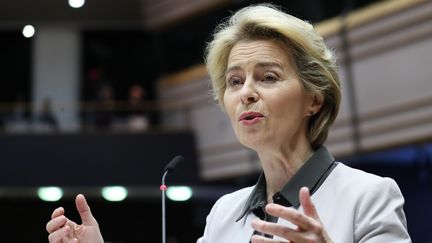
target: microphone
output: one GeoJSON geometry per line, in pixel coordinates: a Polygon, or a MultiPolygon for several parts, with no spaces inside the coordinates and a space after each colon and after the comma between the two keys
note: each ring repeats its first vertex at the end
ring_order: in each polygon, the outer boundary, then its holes
{"type": "Polygon", "coordinates": [[[176,157],[172,159],[164,169],[164,172],[167,172],[168,174],[173,172],[174,169],[177,165],[178,164],[184,160],[184,157],[180,155],[177,155],[176,157]]]}
{"type": "Polygon", "coordinates": [[[164,169],[164,172],[162,178],[162,182],[160,188],[162,192],[162,243],[166,243],[166,218],[165,199],[165,195],[167,188],[165,184],[165,178],[168,174],[172,173],[174,169],[178,164],[184,160],[184,156],[178,155],[172,159],[164,169]]]}

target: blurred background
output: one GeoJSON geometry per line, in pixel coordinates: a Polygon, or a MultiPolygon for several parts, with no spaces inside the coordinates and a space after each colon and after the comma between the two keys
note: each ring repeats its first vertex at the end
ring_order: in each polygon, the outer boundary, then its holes
{"type": "MultiPolygon", "coordinates": [[[[227,118],[209,95],[209,78],[203,64],[203,50],[216,25],[240,7],[266,1],[222,0],[0,0],[0,80],[3,87],[0,91],[0,228],[3,242],[48,242],[45,225],[54,209],[62,205],[72,219],[80,221],[73,204],[76,193],[85,193],[107,242],[161,242],[161,212],[159,187],[164,166],[176,155],[181,154],[185,159],[168,178],[167,229],[169,243],[193,243],[203,232],[206,217],[212,205],[221,195],[255,183],[260,169],[256,155],[237,142],[227,118]]],[[[397,181],[406,199],[405,210],[413,242],[432,243],[429,220],[432,216],[432,68],[432,2],[425,0],[297,0],[283,1],[271,1],[287,12],[312,23],[338,57],[343,88],[343,99],[340,114],[331,131],[326,145],[337,158],[351,166],[384,176],[390,176],[397,181]]]]}

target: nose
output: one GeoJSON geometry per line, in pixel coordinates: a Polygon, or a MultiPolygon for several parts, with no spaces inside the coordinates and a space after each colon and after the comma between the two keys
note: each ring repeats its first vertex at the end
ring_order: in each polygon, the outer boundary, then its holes
{"type": "Polygon", "coordinates": [[[254,84],[253,80],[246,80],[246,81],[243,85],[241,91],[241,100],[242,104],[249,104],[257,102],[259,99],[259,95],[254,84]]]}

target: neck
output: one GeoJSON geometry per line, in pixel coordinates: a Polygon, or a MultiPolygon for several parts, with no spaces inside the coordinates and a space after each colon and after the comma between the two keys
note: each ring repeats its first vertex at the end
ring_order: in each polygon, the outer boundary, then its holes
{"type": "Polygon", "coordinates": [[[267,190],[267,201],[272,203],[272,197],[276,192],[280,191],[285,184],[294,176],[301,167],[313,153],[312,149],[308,143],[305,145],[300,145],[290,146],[269,151],[258,153],[263,169],[266,178],[267,190]]]}

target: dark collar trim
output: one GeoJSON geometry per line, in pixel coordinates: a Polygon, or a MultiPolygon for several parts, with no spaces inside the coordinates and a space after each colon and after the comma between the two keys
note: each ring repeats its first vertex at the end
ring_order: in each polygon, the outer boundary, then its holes
{"type": "Polygon", "coordinates": [[[265,177],[264,173],[261,173],[257,182],[253,188],[253,189],[248,199],[245,204],[244,208],[239,216],[236,220],[237,223],[241,218],[242,218],[249,212],[257,209],[266,205],[260,200],[263,197],[259,195],[264,194],[264,198],[266,194],[266,184],[265,177]]]}
{"type": "MultiPolygon", "coordinates": [[[[309,188],[311,192],[311,195],[316,191],[332,170],[336,165],[333,157],[323,145],[317,150],[315,151],[311,158],[310,157],[292,178],[282,189],[282,190],[274,195],[273,198],[282,196],[285,205],[288,206],[292,205],[297,208],[300,204],[298,194],[301,187],[305,186],[309,188]]],[[[246,202],[244,207],[236,221],[237,222],[250,212],[264,206],[266,202],[266,182],[264,173],[261,174],[248,199],[246,202]]]]}
{"type": "Polygon", "coordinates": [[[299,192],[301,188],[305,186],[309,188],[311,195],[319,188],[321,179],[326,179],[321,177],[329,175],[326,172],[331,168],[335,161],[333,157],[323,145],[316,151],[310,159],[306,161],[306,162],[292,178],[282,189],[280,192],[282,196],[290,202],[293,207],[297,208],[300,206],[299,197],[299,192]]]}

